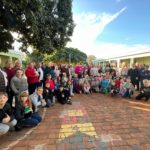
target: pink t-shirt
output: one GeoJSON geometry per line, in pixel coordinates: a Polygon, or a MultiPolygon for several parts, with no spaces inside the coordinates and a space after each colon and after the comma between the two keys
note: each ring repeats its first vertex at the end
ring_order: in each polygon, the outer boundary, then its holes
{"type": "Polygon", "coordinates": [[[49,83],[51,91],[52,90],[56,89],[55,88],[55,85],[53,80],[47,80],[46,79],[45,84],[48,83],[49,83]]]}

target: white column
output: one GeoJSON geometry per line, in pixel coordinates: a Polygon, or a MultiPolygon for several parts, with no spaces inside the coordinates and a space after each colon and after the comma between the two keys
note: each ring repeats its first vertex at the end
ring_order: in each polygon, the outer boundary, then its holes
{"type": "Polygon", "coordinates": [[[117,59],[117,68],[121,67],[120,66],[120,59],[117,59]]]}
{"type": "Polygon", "coordinates": [[[131,68],[134,63],[134,58],[130,58],[130,66],[131,68]]]}

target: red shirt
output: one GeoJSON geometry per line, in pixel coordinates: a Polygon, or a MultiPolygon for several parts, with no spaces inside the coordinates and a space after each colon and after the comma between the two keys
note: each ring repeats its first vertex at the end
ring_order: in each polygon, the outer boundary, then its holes
{"type": "Polygon", "coordinates": [[[120,80],[116,80],[117,89],[118,88],[120,88],[120,80]]]}
{"type": "Polygon", "coordinates": [[[48,83],[49,83],[51,91],[52,90],[56,89],[55,88],[55,85],[53,80],[47,80],[46,79],[45,84],[48,83]]]}
{"type": "Polygon", "coordinates": [[[30,67],[28,67],[25,71],[26,77],[27,75],[28,84],[32,84],[37,83],[39,82],[38,78],[39,77],[35,75],[35,69],[30,67]]]}
{"type": "Polygon", "coordinates": [[[9,82],[9,84],[12,78],[15,74],[16,72],[14,68],[9,68],[5,67],[4,70],[6,72],[7,76],[7,78],[9,82]]]}

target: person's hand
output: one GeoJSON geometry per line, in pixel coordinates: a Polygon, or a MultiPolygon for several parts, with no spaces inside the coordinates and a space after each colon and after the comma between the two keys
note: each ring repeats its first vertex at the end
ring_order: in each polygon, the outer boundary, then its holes
{"type": "Polygon", "coordinates": [[[29,105],[26,103],[23,104],[25,108],[26,107],[29,105]]]}
{"type": "Polygon", "coordinates": [[[6,116],[2,121],[2,123],[7,124],[5,123],[9,123],[11,118],[10,117],[7,113],[6,116]]]}
{"type": "Polygon", "coordinates": [[[143,89],[141,92],[142,93],[144,93],[143,89]]]}
{"type": "Polygon", "coordinates": [[[35,76],[39,76],[38,72],[36,71],[34,72],[35,76]]]}
{"type": "Polygon", "coordinates": [[[42,99],[41,102],[44,103],[45,103],[45,99],[42,99]]]}

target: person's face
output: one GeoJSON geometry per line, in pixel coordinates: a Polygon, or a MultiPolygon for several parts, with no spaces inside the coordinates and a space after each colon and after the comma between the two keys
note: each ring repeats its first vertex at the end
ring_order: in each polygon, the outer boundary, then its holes
{"type": "Polygon", "coordinates": [[[59,88],[61,92],[63,91],[63,87],[61,87],[59,88]]]}
{"type": "Polygon", "coordinates": [[[106,76],[103,76],[104,81],[106,78],[106,76]]]}
{"type": "Polygon", "coordinates": [[[63,73],[63,76],[66,76],[66,73],[63,73]]]}
{"type": "Polygon", "coordinates": [[[76,79],[78,76],[76,73],[75,75],[76,79]]]}
{"type": "Polygon", "coordinates": [[[16,62],[15,65],[17,67],[21,67],[21,63],[20,62],[16,62]]]}
{"type": "Polygon", "coordinates": [[[42,65],[40,62],[38,65],[39,68],[43,66],[42,65]]]}
{"type": "Polygon", "coordinates": [[[116,80],[119,80],[119,77],[117,77],[116,80]]]}
{"type": "Polygon", "coordinates": [[[17,76],[19,77],[23,75],[23,71],[22,70],[18,70],[16,73],[16,77],[17,76]]]}
{"type": "Polygon", "coordinates": [[[144,85],[144,86],[148,87],[149,86],[149,82],[147,81],[143,83],[144,85]]]}
{"type": "Polygon", "coordinates": [[[34,68],[34,64],[32,62],[31,64],[30,62],[29,67],[34,68]]]}
{"type": "Polygon", "coordinates": [[[6,101],[7,103],[8,97],[4,95],[0,95],[0,105],[5,105],[6,101]]]}
{"type": "Polygon", "coordinates": [[[126,81],[126,77],[123,77],[123,81],[126,81]]]}
{"type": "Polygon", "coordinates": [[[44,85],[48,88],[50,88],[50,85],[48,84],[44,85]]]}
{"type": "Polygon", "coordinates": [[[51,78],[51,76],[49,76],[46,78],[50,80],[51,78]]]}
{"type": "Polygon", "coordinates": [[[115,84],[115,82],[112,82],[113,87],[115,84]]]}
{"type": "Polygon", "coordinates": [[[131,81],[131,79],[127,79],[127,82],[130,83],[131,81]]]}
{"type": "Polygon", "coordinates": [[[43,93],[43,89],[38,89],[37,92],[38,95],[42,95],[43,93]]]}
{"type": "Polygon", "coordinates": [[[24,97],[22,97],[20,98],[22,103],[25,103],[28,99],[28,97],[26,96],[24,97]]]}
{"type": "Polygon", "coordinates": [[[149,66],[147,66],[146,65],[145,70],[148,70],[149,68],[149,66]]]}
{"type": "Polygon", "coordinates": [[[13,68],[13,65],[11,62],[7,63],[6,67],[7,66],[9,68],[13,68]]]}

